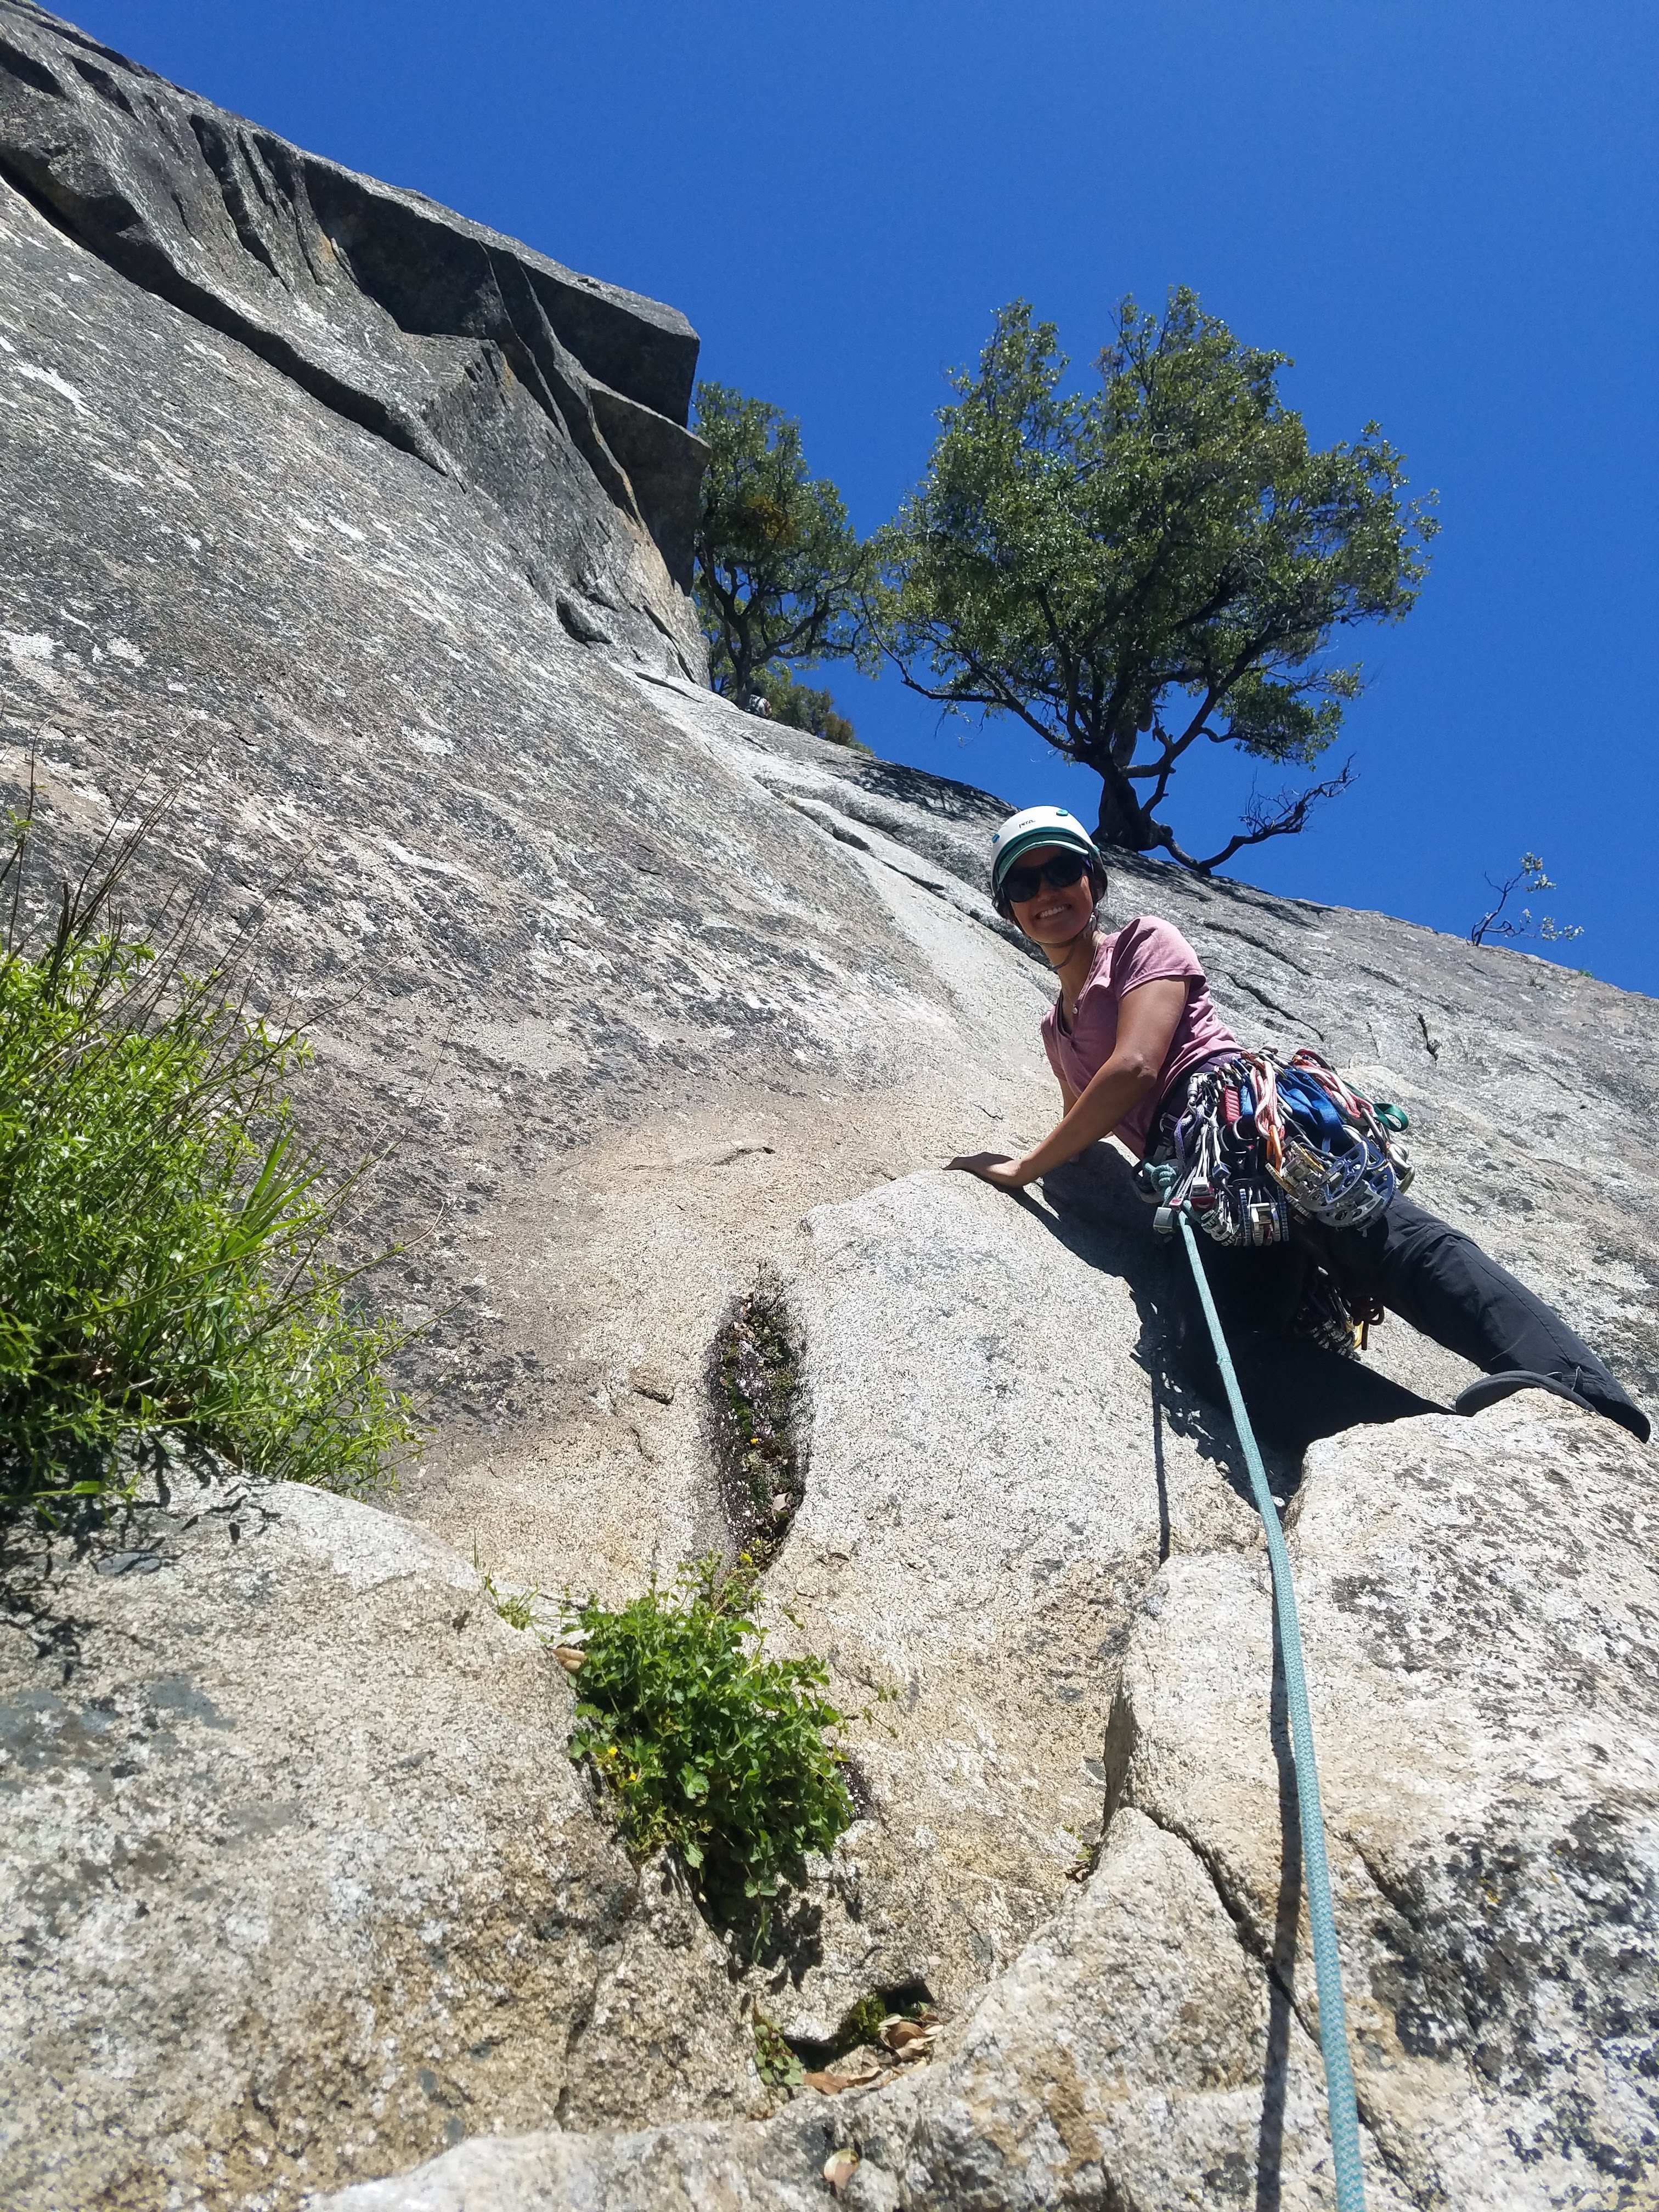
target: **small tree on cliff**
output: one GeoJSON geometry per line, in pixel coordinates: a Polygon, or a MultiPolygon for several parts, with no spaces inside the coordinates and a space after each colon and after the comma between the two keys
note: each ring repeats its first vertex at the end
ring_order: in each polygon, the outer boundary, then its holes
{"type": "Polygon", "coordinates": [[[1202,860],[1185,851],[1161,816],[1176,769],[1197,742],[1232,743],[1261,761],[1309,768],[1329,748],[1361,674],[1324,656],[1334,631],[1367,621],[1400,619],[1415,602],[1436,522],[1420,504],[1401,501],[1402,459],[1372,423],[1352,443],[1311,452],[1301,417],[1279,402],[1275,380],[1287,356],[1247,348],[1182,288],[1160,317],[1124,301],[1092,392],[1066,392],[1056,331],[1018,301],[1001,310],[975,374],[959,372],[923,482],[882,538],[881,638],[912,688],[951,707],[1012,714],[1103,780],[1098,831],[1104,843],[1139,851],[1160,848],[1205,873],[1245,846],[1301,830],[1315,802],[1348,782],[1349,769],[1253,808],[1230,842],[1202,860]]]}
{"type": "Polygon", "coordinates": [[[830,480],[808,477],[797,422],[775,407],[715,383],[701,383],[696,389],[696,428],[710,449],[696,536],[695,594],[710,651],[715,690],[741,700],[753,691],[759,672],[775,664],[806,665],[852,653],[859,648],[864,603],[874,576],[873,556],[850,526],[841,495],[830,480]]]}

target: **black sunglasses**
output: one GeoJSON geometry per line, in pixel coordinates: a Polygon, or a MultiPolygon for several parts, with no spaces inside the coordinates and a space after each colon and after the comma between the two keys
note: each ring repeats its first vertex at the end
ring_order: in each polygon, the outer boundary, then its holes
{"type": "Polygon", "coordinates": [[[1075,852],[1062,852],[1037,866],[1012,867],[1002,878],[1002,895],[1012,903],[1025,902],[1034,898],[1043,885],[1056,889],[1066,888],[1076,883],[1087,872],[1089,864],[1086,856],[1075,852]]]}

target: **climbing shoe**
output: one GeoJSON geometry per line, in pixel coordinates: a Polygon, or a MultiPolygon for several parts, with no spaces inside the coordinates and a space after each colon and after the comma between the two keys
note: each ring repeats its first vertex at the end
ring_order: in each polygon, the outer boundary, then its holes
{"type": "Polygon", "coordinates": [[[1652,1433],[1647,1419],[1635,1406],[1600,1406],[1554,1377],[1532,1371],[1516,1370],[1483,1376],[1461,1392],[1454,1401],[1453,1410],[1460,1415],[1473,1416],[1522,1389],[1540,1389],[1566,1400],[1591,1413],[1610,1419],[1645,1443],[1652,1433]]]}

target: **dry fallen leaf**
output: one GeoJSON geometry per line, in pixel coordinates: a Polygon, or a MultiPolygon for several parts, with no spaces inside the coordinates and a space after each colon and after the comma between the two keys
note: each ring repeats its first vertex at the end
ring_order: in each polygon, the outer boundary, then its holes
{"type": "Polygon", "coordinates": [[[932,2040],[932,2033],[915,2021],[902,2017],[883,2024],[883,2039],[890,2050],[901,2052],[915,2045],[925,2045],[932,2040]]]}
{"type": "Polygon", "coordinates": [[[835,2095],[852,2085],[843,2077],[823,2070],[817,2071],[805,2071],[801,2077],[802,2084],[826,2095],[835,2095]]]}
{"type": "Polygon", "coordinates": [[[860,2045],[832,2061],[825,2070],[846,2085],[860,2083],[872,2079],[883,2070],[884,2055],[868,2045],[860,2045]]]}
{"type": "Polygon", "coordinates": [[[837,2197],[842,2192],[860,2164],[859,2154],[854,2150],[845,2148],[834,2151],[823,2167],[823,2177],[837,2197]]]}
{"type": "Polygon", "coordinates": [[[574,1674],[585,1662],[585,1653],[575,1646],[560,1645],[555,1648],[554,1657],[566,1672],[574,1674]]]}

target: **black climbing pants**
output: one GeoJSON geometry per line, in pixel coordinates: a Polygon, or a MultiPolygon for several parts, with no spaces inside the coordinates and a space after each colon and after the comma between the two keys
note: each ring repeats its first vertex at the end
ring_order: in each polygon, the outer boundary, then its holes
{"type": "MultiPolygon", "coordinates": [[[[1605,1365],[1548,1306],[1465,1235],[1402,1196],[1361,1230],[1334,1230],[1292,1216],[1290,1243],[1256,1250],[1221,1247],[1199,1232],[1197,1241],[1248,1407],[1261,1434],[1292,1451],[1351,1426],[1445,1410],[1357,1362],[1291,1333],[1313,1263],[1322,1265],[1360,1302],[1375,1297],[1389,1311],[1491,1375],[1527,1370],[1561,1382],[1607,1417],[1645,1440],[1648,1421],[1605,1365]]],[[[1176,1317],[1177,1364],[1188,1385],[1214,1399],[1223,1394],[1210,1340],[1183,1248],[1176,1258],[1183,1295],[1176,1317]]]]}

